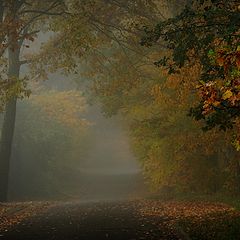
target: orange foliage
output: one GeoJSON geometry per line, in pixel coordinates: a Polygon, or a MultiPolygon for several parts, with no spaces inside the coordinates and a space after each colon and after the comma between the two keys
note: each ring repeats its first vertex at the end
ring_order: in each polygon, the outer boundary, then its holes
{"type": "Polygon", "coordinates": [[[90,123],[85,119],[80,116],[86,109],[86,102],[84,98],[80,92],[71,90],[72,91],[63,91],[61,92],[57,91],[53,91],[46,93],[38,95],[32,95],[30,99],[32,103],[36,105],[50,118],[54,119],[58,122],[66,126],[71,127],[82,128],[87,127],[90,123]]]}

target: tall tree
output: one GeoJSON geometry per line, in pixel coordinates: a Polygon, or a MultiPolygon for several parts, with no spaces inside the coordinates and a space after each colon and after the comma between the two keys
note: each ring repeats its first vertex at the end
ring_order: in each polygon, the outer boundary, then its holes
{"type": "MultiPolygon", "coordinates": [[[[7,49],[8,53],[8,69],[7,84],[12,87],[12,94],[8,97],[6,105],[1,137],[0,154],[0,201],[7,201],[8,185],[8,180],[12,143],[14,132],[16,113],[16,108],[17,98],[21,96],[20,92],[22,92],[24,86],[23,82],[20,78],[20,67],[27,62],[21,59],[20,58],[20,51],[25,45],[25,40],[27,39],[33,41],[35,36],[40,30],[37,24],[40,21],[46,21],[46,16],[53,16],[63,14],[63,2],[60,0],[50,0],[43,2],[19,0],[5,0],[7,1],[2,1],[3,23],[7,30],[2,42],[7,49]]],[[[24,94],[29,95],[28,91],[24,94]]]]}

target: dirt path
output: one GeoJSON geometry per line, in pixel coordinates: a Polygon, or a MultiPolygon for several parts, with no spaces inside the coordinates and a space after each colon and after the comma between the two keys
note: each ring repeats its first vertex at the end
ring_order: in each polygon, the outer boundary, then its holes
{"type": "Polygon", "coordinates": [[[12,226],[8,229],[0,232],[0,240],[11,240],[72,240],[76,239],[87,240],[100,240],[104,239],[113,240],[142,240],[181,239],[176,231],[168,228],[163,224],[165,220],[161,217],[143,217],[139,212],[139,206],[137,202],[123,202],[89,203],[69,202],[67,203],[62,203],[54,204],[40,213],[30,216],[19,223],[19,224],[12,226]]]}

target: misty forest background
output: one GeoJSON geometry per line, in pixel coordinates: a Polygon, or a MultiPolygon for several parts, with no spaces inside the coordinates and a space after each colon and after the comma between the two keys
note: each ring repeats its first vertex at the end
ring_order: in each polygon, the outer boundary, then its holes
{"type": "MultiPolygon", "coordinates": [[[[0,201],[25,199],[40,199],[80,197],[86,193],[89,184],[83,176],[90,169],[116,170],[115,174],[138,172],[140,168],[148,189],[154,192],[166,192],[170,194],[221,194],[238,196],[240,192],[240,140],[239,136],[240,120],[240,44],[239,40],[240,10],[238,1],[211,0],[118,0],[50,0],[46,1],[24,0],[0,0],[0,54],[1,67],[0,78],[1,133],[0,156],[0,201]]],[[[128,175],[125,182],[132,182],[128,175]]],[[[136,186],[131,186],[133,195],[136,186]]]]}

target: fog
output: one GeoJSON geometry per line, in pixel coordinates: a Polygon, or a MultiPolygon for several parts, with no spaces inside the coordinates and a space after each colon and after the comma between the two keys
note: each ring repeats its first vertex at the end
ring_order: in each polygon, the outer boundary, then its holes
{"type": "MultiPolygon", "coordinates": [[[[116,200],[130,198],[136,198],[143,195],[145,191],[145,187],[139,164],[132,153],[127,130],[119,116],[105,117],[97,101],[90,104],[88,101],[86,82],[78,76],[73,75],[67,76],[58,72],[53,74],[48,74],[48,80],[39,82],[34,79],[30,84],[30,88],[33,96],[41,96],[45,93],[53,91],[57,97],[57,93],[66,93],[70,91],[81,94],[84,99],[85,108],[83,112],[79,112],[77,118],[86,120],[89,123],[85,130],[79,130],[76,126],[70,127],[63,122],[59,122],[46,112],[40,110],[45,107],[40,101],[39,105],[34,106],[32,98],[22,100],[18,100],[16,124],[10,170],[9,187],[9,201],[36,200],[80,200],[84,201],[107,200],[116,200]]],[[[31,48],[25,48],[21,55],[37,53],[42,45],[53,35],[48,32],[46,33],[40,33],[34,42],[28,42],[31,48]]],[[[29,71],[29,68],[23,66],[21,75],[23,75],[29,71]]],[[[61,111],[70,106],[63,106],[62,109],[56,109],[61,117],[61,111]]],[[[73,99],[72,105],[80,104],[73,99]]],[[[50,101],[47,105],[52,105],[50,101]]],[[[51,110],[54,111],[54,105],[51,110]]]]}
{"type": "MultiPolygon", "coordinates": [[[[86,99],[85,106],[85,110],[77,118],[82,118],[89,123],[84,130],[80,130],[74,126],[70,130],[68,126],[55,125],[59,123],[53,118],[49,117],[47,113],[41,110],[42,105],[37,106],[41,109],[36,110],[32,105],[32,98],[19,101],[18,108],[11,166],[9,190],[9,197],[10,201],[29,200],[78,200],[83,201],[114,200],[134,198],[138,198],[144,194],[145,188],[144,183],[139,164],[135,158],[130,148],[130,144],[126,126],[119,116],[110,117],[105,117],[97,103],[89,104],[86,99]],[[36,117],[37,112],[41,112],[40,116],[36,117]]],[[[45,90],[32,94],[41,95],[43,92],[54,91],[54,94],[70,91],[81,92],[72,79],[58,74],[50,75],[49,81],[39,84],[45,90]]],[[[84,91],[81,91],[82,97],[88,99],[84,95],[84,91]]]]}

